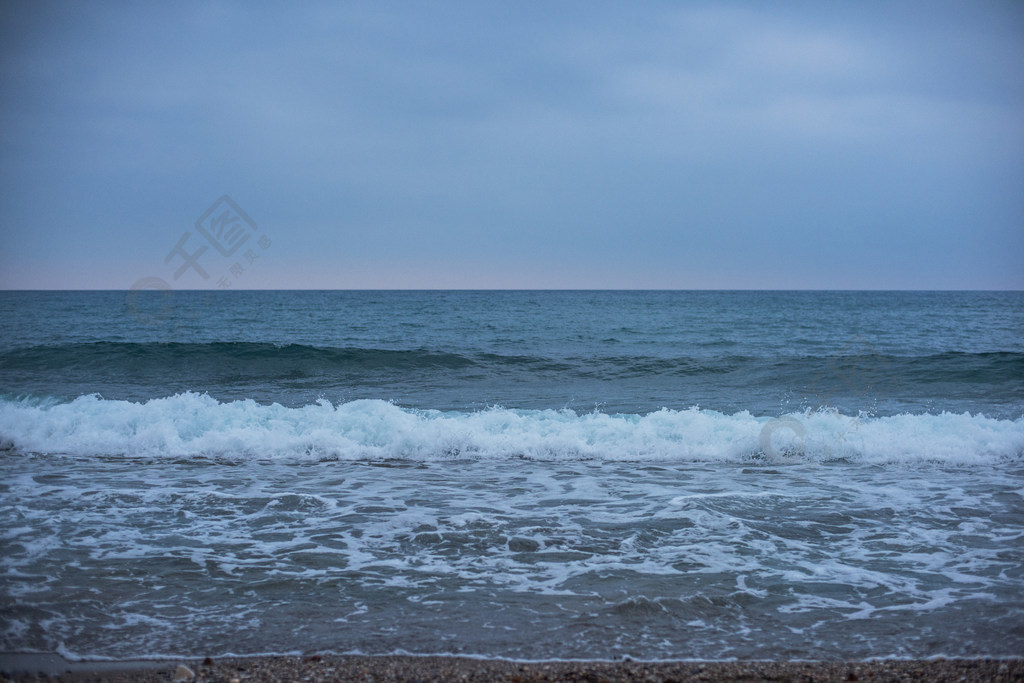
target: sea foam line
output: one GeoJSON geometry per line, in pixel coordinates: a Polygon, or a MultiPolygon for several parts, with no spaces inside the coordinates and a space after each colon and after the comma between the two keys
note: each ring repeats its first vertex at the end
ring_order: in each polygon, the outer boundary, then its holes
{"type": "Polygon", "coordinates": [[[468,457],[570,460],[736,462],[783,453],[785,459],[842,460],[872,463],[929,461],[953,464],[981,464],[1024,458],[1024,418],[1003,420],[965,413],[909,414],[881,417],[852,417],[825,411],[784,416],[802,426],[801,433],[774,435],[772,449],[761,448],[765,427],[779,418],[753,416],[747,410],[730,415],[692,407],[684,410],[664,409],[646,414],[577,413],[571,410],[513,410],[498,407],[474,412],[447,412],[405,409],[381,400],[361,400],[333,405],[325,400],[299,408],[260,404],[252,400],[221,402],[205,394],[185,393],[138,403],[85,395],[67,403],[36,399],[0,400],[0,446],[16,452],[78,456],[323,460],[399,459],[432,460],[468,457]]]}

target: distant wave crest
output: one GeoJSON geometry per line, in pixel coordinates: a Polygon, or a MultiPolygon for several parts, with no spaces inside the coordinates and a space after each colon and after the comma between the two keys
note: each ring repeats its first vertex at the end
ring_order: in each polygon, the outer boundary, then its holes
{"type": "Polygon", "coordinates": [[[139,343],[117,342],[100,342],[37,346],[15,349],[0,354],[0,368],[53,370],[68,367],[78,368],[96,366],[122,367],[126,364],[141,369],[152,366],[162,368],[175,363],[185,363],[192,367],[221,366],[234,363],[254,367],[274,367],[274,363],[304,367],[344,366],[371,369],[384,367],[399,368],[432,367],[461,367],[473,364],[472,360],[456,354],[423,350],[395,350],[347,347],[337,348],[294,344],[278,345],[270,343],[221,341],[204,343],[155,342],[139,343]]]}
{"type": "Polygon", "coordinates": [[[969,353],[951,352],[914,356],[871,354],[829,354],[768,359],[741,355],[727,355],[710,358],[691,356],[652,356],[508,354],[489,352],[455,352],[444,349],[399,349],[219,341],[202,343],[152,342],[139,343],[108,341],[22,347],[0,352],[0,371],[18,374],[32,373],[49,374],[70,372],[79,377],[100,379],[111,374],[141,377],[165,377],[168,373],[200,383],[215,378],[254,378],[345,377],[353,381],[376,381],[382,377],[456,372],[483,373],[541,373],[569,380],[583,378],[615,379],[654,377],[713,377],[736,372],[766,385],[813,386],[830,384],[854,385],[860,389],[949,383],[1010,385],[1016,394],[1024,390],[1024,353],[1008,352],[969,353]]]}

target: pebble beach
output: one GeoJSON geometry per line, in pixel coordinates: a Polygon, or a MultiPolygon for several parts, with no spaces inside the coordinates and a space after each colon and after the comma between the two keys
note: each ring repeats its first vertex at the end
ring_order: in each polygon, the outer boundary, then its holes
{"type": "Polygon", "coordinates": [[[225,659],[156,663],[148,663],[137,668],[124,668],[112,663],[69,664],[65,671],[5,671],[3,680],[18,681],[45,680],[76,682],[90,681],[139,682],[202,681],[212,683],[229,683],[286,681],[368,681],[381,682],[504,681],[524,683],[538,681],[653,681],[1024,681],[1024,659],[1000,660],[886,660],[855,662],[710,662],[568,661],[522,662],[507,660],[425,656],[312,656],[225,659]]]}

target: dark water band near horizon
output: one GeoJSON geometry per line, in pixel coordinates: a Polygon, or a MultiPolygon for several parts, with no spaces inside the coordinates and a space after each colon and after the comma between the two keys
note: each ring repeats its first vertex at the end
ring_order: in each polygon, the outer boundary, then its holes
{"type": "Polygon", "coordinates": [[[1024,292],[399,292],[180,292],[0,292],[0,608],[0,652],[56,652],[72,658],[126,658],[299,652],[452,654],[527,659],[833,659],[1021,656],[1024,649],[1024,292]]]}

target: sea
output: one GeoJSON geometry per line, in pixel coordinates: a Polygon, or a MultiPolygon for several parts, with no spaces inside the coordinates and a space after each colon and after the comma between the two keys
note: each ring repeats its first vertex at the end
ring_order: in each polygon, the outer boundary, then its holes
{"type": "Polygon", "coordinates": [[[1014,657],[1024,656],[1024,292],[666,291],[0,291],[0,652],[58,653],[72,659],[125,659],[299,653],[438,654],[519,659],[675,660],[1014,657]]]}

